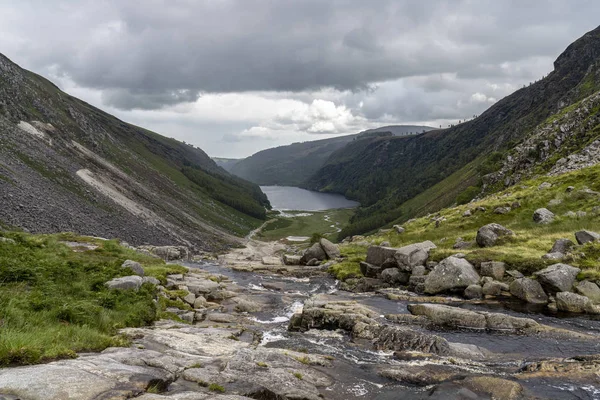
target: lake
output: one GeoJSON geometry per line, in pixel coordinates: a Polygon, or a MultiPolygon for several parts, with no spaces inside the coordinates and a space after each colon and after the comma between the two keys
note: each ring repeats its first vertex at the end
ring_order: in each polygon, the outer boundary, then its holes
{"type": "Polygon", "coordinates": [[[283,186],[261,186],[262,191],[266,194],[274,210],[292,210],[319,211],[331,209],[348,208],[353,208],[359,206],[358,202],[346,199],[344,196],[337,194],[323,193],[311,191],[295,187],[283,186]]]}

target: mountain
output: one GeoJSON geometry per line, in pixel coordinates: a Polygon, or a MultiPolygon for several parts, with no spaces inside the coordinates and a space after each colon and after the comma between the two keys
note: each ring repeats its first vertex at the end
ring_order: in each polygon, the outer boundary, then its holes
{"type": "Polygon", "coordinates": [[[467,197],[476,195],[483,187],[482,177],[501,168],[507,152],[532,135],[536,127],[552,116],[559,114],[600,89],[600,27],[585,35],[569,46],[555,61],[553,71],[546,77],[513,93],[495,104],[477,118],[450,128],[432,131],[415,136],[397,137],[375,137],[353,142],[333,153],[326,162],[307,182],[307,187],[314,190],[339,193],[360,201],[363,205],[341,235],[366,232],[387,224],[435,211],[456,201],[457,196],[467,197]]]}
{"type": "Polygon", "coordinates": [[[231,171],[234,167],[241,159],[222,158],[218,157],[212,157],[212,159],[218,166],[222,168],[228,172],[232,172],[231,171]]]}
{"type": "MultiPolygon", "coordinates": [[[[240,177],[261,185],[302,186],[326,161],[333,153],[355,140],[380,135],[387,135],[394,136],[414,134],[434,129],[426,126],[392,125],[368,130],[357,134],[293,144],[264,150],[236,163],[228,171],[240,177]]],[[[225,165],[217,163],[227,169],[225,165]]]]}
{"type": "Polygon", "coordinates": [[[38,233],[73,231],[81,234],[105,237],[118,237],[133,244],[183,244],[200,249],[213,250],[236,243],[239,237],[262,223],[269,203],[259,187],[230,174],[221,168],[200,149],[124,122],[64,92],[44,78],[21,68],[0,54],[0,195],[3,203],[0,209],[0,227],[19,227],[38,233]]]}

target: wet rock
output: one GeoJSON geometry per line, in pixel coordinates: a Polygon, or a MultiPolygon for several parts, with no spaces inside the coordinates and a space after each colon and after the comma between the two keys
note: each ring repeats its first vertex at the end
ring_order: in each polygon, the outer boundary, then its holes
{"type": "Polygon", "coordinates": [[[131,260],[127,260],[122,264],[121,268],[128,268],[134,273],[139,276],[143,277],[144,275],[144,270],[141,264],[135,261],[131,260]]]}
{"type": "Polygon", "coordinates": [[[389,247],[377,246],[370,246],[367,251],[366,262],[373,265],[377,266],[381,266],[386,260],[390,258],[394,258],[394,255],[398,249],[389,247]]]}
{"type": "Polygon", "coordinates": [[[300,265],[302,256],[285,254],[283,257],[283,261],[285,265],[300,265]]]}
{"type": "Polygon", "coordinates": [[[534,274],[538,279],[544,289],[549,293],[563,292],[571,290],[578,274],[582,270],[565,264],[558,263],[550,266],[542,270],[535,272],[534,274]]]}
{"type": "Polygon", "coordinates": [[[463,294],[465,298],[470,299],[479,299],[483,297],[482,288],[481,286],[477,284],[472,284],[474,285],[470,285],[465,289],[464,294],[463,294]]]}
{"type": "Polygon", "coordinates": [[[600,304],[600,289],[597,284],[589,281],[583,281],[575,284],[575,291],[579,294],[587,297],[595,304],[600,304]]]}
{"type": "Polygon", "coordinates": [[[324,260],[328,257],[320,244],[321,243],[314,243],[313,245],[306,250],[301,258],[301,263],[305,264],[309,261],[313,259],[316,259],[320,261],[324,260]]]}
{"type": "Polygon", "coordinates": [[[394,326],[385,326],[379,333],[374,343],[376,350],[407,351],[417,351],[439,355],[448,355],[452,353],[451,348],[447,340],[439,336],[415,331],[404,327],[394,326]]]}
{"type": "Polygon", "coordinates": [[[278,282],[262,282],[261,285],[262,286],[266,289],[278,291],[282,291],[285,290],[286,285],[284,283],[278,282]]]}
{"type": "Polygon", "coordinates": [[[498,296],[502,294],[502,292],[508,292],[510,287],[506,284],[501,282],[493,281],[489,281],[491,282],[487,282],[483,285],[482,290],[483,295],[490,296],[498,296]]]}
{"type": "Polygon", "coordinates": [[[491,397],[491,399],[514,400],[520,399],[524,390],[522,386],[517,382],[493,376],[470,376],[461,381],[460,380],[460,385],[471,390],[471,391],[484,394],[491,397]]]}
{"type": "Polygon", "coordinates": [[[542,288],[541,284],[538,281],[527,278],[521,278],[513,280],[509,287],[510,293],[514,296],[520,299],[529,303],[536,304],[546,304],[548,301],[548,297],[542,288]]]}
{"type": "Polygon", "coordinates": [[[563,311],[575,313],[579,313],[600,314],[600,307],[595,306],[592,302],[588,297],[569,292],[560,292],[556,294],[556,303],[558,310],[563,311]]]}
{"type": "Polygon", "coordinates": [[[466,260],[453,257],[448,257],[438,264],[426,277],[424,284],[425,293],[431,294],[435,294],[447,291],[463,290],[471,284],[478,284],[480,277],[470,263],[466,260]]]}
{"type": "Polygon", "coordinates": [[[506,267],[505,263],[501,262],[497,262],[491,261],[493,262],[482,262],[480,268],[480,273],[482,276],[486,276],[494,278],[496,280],[502,280],[506,271],[506,267]]]}
{"type": "Polygon", "coordinates": [[[555,215],[549,210],[545,208],[540,208],[535,211],[533,215],[533,219],[535,223],[542,224],[548,224],[554,221],[555,215]]]}
{"type": "Polygon", "coordinates": [[[405,232],[405,228],[401,227],[403,226],[398,225],[394,225],[393,228],[398,234],[401,234],[405,232]]]}
{"type": "Polygon", "coordinates": [[[464,376],[464,371],[452,366],[436,364],[427,364],[423,365],[404,365],[400,367],[396,367],[390,366],[382,368],[378,371],[379,375],[406,384],[422,386],[426,386],[456,379],[464,376]]]}
{"type": "Polygon", "coordinates": [[[340,257],[341,253],[340,252],[339,246],[324,238],[320,238],[320,244],[328,259],[334,259],[340,257]]]}
{"type": "Polygon", "coordinates": [[[515,234],[512,231],[496,223],[492,223],[484,226],[478,230],[476,240],[477,244],[481,247],[489,247],[493,246],[497,243],[499,238],[505,236],[511,236],[515,234]]]}
{"type": "Polygon", "coordinates": [[[381,273],[381,267],[376,266],[371,264],[367,262],[360,262],[360,269],[362,274],[366,277],[374,278],[378,277],[381,273]]]}
{"type": "Polygon", "coordinates": [[[108,289],[121,290],[133,290],[137,291],[141,286],[143,282],[143,278],[137,275],[133,275],[131,276],[127,276],[113,279],[105,283],[105,285],[108,289]]]}
{"type": "Polygon", "coordinates": [[[575,235],[577,242],[581,245],[591,242],[595,242],[600,241],[600,234],[599,234],[595,232],[584,230],[583,230],[576,232],[575,235]]]}
{"type": "Polygon", "coordinates": [[[404,285],[408,284],[410,275],[409,273],[401,271],[397,268],[389,268],[381,271],[381,279],[385,282],[391,285],[404,285]]]}

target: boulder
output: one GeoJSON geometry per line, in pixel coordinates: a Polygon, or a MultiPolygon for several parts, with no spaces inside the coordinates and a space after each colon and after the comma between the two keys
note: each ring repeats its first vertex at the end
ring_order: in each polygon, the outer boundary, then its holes
{"type": "Polygon", "coordinates": [[[201,295],[200,295],[196,297],[196,298],[193,305],[194,309],[201,309],[206,307],[208,303],[208,301],[201,295]]]}
{"type": "Polygon", "coordinates": [[[542,270],[535,272],[534,274],[538,279],[544,289],[549,293],[563,292],[570,291],[572,288],[580,269],[564,264],[559,263],[550,266],[542,270]]]}
{"type": "Polygon", "coordinates": [[[323,250],[329,259],[334,259],[340,257],[341,253],[340,252],[339,246],[324,238],[320,238],[320,244],[323,250]]]}
{"type": "Polygon", "coordinates": [[[543,182],[545,183],[540,184],[538,188],[540,190],[548,189],[552,187],[552,184],[548,182],[543,182]]]}
{"type": "Polygon", "coordinates": [[[600,289],[597,284],[589,281],[581,281],[575,285],[575,291],[579,294],[587,297],[595,304],[600,304],[600,289]]]}
{"type": "Polygon", "coordinates": [[[406,269],[404,270],[411,271],[414,266],[425,264],[429,256],[429,250],[436,247],[430,240],[425,242],[413,244],[399,248],[394,255],[394,257],[397,262],[399,267],[406,269]]]}
{"type": "Polygon", "coordinates": [[[285,265],[300,265],[302,257],[297,255],[290,255],[287,254],[283,255],[283,261],[285,265]]]}
{"type": "Polygon", "coordinates": [[[389,268],[398,268],[399,266],[397,262],[394,258],[389,258],[384,261],[385,262],[381,265],[381,269],[382,271],[389,268]]]}
{"type": "Polygon", "coordinates": [[[405,228],[401,227],[403,226],[398,225],[394,225],[393,228],[398,234],[404,233],[405,232],[405,228]]]}
{"type": "Polygon", "coordinates": [[[510,293],[514,296],[520,299],[529,303],[536,304],[546,304],[548,301],[548,297],[542,288],[541,284],[537,281],[532,279],[526,278],[520,278],[514,280],[509,287],[510,293]]]}
{"type": "Polygon", "coordinates": [[[181,299],[183,299],[183,301],[192,306],[195,304],[196,297],[193,293],[189,293],[181,299]]]}
{"type": "Polygon", "coordinates": [[[381,279],[385,282],[391,285],[405,285],[409,283],[410,274],[399,270],[398,268],[389,268],[381,271],[381,279]]]}
{"type": "Polygon", "coordinates": [[[495,214],[508,214],[511,210],[511,208],[510,207],[506,207],[502,206],[503,207],[497,207],[494,211],[495,214]]]}
{"type": "Polygon", "coordinates": [[[472,216],[472,212],[471,210],[467,210],[461,215],[464,217],[468,217],[472,216]]]}
{"type": "Polygon", "coordinates": [[[143,283],[149,283],[155,286],[157,286],[161,284],[161,283],[157,278],[149,276],[145,276],[144,278],[143,276],[143,283]]]}
{"type": "Polygon", "coordinates": [[[426,271],[426,269],[425,267],[421,265],[417,265],[412,268],[412,275],[415,276],[421,276],[425,275],[426,271]]]}
{"type": "Polygon", "coordinates": [[[145,273],[143,268],[141,264],[135,261],[131,260],[127,260],[122,264],[121,268],[127,268],[131,269],[134,274],[135,272],[135,274],[143,277],[145,273]]]}
{"type": "Polygon", "coordinates": [[[313,258],[306,262],[306,266],[316,266],[320,265],[320,261],[316,258],[313,258]]]}
{"type": "Polygon", "coordinates": [[[495,280],[499,280],[503,279],[506,269],[505,263],[501,262],[496,262],[493,261],[489,262],[482,262],[480,268],[480,273],[482,276],[486,276],[494,278],[495,280]]]}
{"type": "Polygon", "coordinates": [[[581,245],[591,242],[593,242],[600,241],[600,234],[599,234],[595,232],[584,230],[583,230],[576,232],[575,235],[577,242],[581,245]]]}
{"type": "Polygon", "coordinates": [[[373,265],[367,262],[360,262],[360,269],[363,276],[373,278],[378,277],[381,273],[382,272],[381,267],[373,265]]]}
{"type": "Polygon", "coordinates": [[[560,292],[556,294],[556,303],[558,310],[568,312],[579,313],[600,314],[600,308],[594,306],[592,302],[588,297],[569,292],[560,292]]]}
{"type": "Polygon", "coordinates": [[[482,288],[481,286],[477,284],[472,284],[474,285],[470,285],[465,289],[464,294],[463,294],[465,298],[470,299],[479,299],[483,297],[482,288]]]}
{"type": "Polygon", "coordinates": [[[426,277],[424,284],[425,293],[431,294],[435,294],[447,291],[463,290],[470,285],[478,283],[480,278],[471,264],[466,260],[453,257],[448,257],[438,264],[426,277]]]}
{"type": "Polygon", "coordinates": [[[572,251],[575,246],[575,242],[574,244],[571,240],[564,238],[556,240],[552,248],[549,253],[559,253],[566,254],[572,251]]]}
{"type": "Polygon", "coordinates": [[[504,290],[504,292],[508,292],[510,287],[506,284],[501,282],[493,281],[489,281],[491,282],[487,282],[483,285],[482,290],[483,295],[490,296],[499,296],[504,290]]]}
{"type": "Polygon", "coordinates": [[[542,259],[554,261],[560,261],[566,258],[566,255],[560,252],[550,252],[552,253],[548,253],[542,256],[542,259]]]}
{"type": "Polygon", "coordinates": [[[378,246],[370,246],[367,251],[366,262],[373,265],[380,266],[389,258],[393,258],[395,253],[399,249],[390,247],[378,246]]]}
{"type": "Polygon", "coordinates": [[[320,261],[326,259],[327,255],[320,244],[321,243],[314,243],[312,246],[305,250],[304,254],[301,258],[301,263],[304,264],[313,259],[316,259],[320,261]]]}
{"type": "Polygon", "coordinates": [[[512,269],[514,270],[510,270],[506,271],[506,275],[507,275],[511,278],[516,279],[523,278],[524,276],[520,271],[516,270],[512,269]]]}
{"type": "Polygon", "coordinates": [[[131,276],[127,276],[113,279],[105,283],[105,285],[108,289],[129,290],[133,290],[137,291],[141,286],[143,282],[143,278],[137,275],[133,275],[131,276]]]}
{"type": "Polygon", "coordinates": [[[495,245],[500,237],[507,236],[511,236],[515,234],[512,231],[496,223],[492,223],[484,226],[478,230],[476,240],[477,244],[482,247],[490,247],[495,245]]]}
{"type": "Polygon", "coordinates": [[[281,265],[282,263],[280,258],[279,257],[271,256],[265,256],[261,258],[261,262],[262,264],[267,266],[274,265],[281,265]]]}
{"type": "Polygon", "coordinates": [[[555,215],[549,210],[545,208],[540,208],[535,211],[533,215],[533,219],[535,223],[542,224],[548,224],[554,221],[555,215]]]}

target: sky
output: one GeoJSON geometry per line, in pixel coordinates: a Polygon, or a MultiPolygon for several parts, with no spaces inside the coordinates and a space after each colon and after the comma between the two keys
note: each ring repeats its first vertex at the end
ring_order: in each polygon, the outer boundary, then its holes
{"type": "Polygon", "coordinates": [[[570,43],[600,24],[600,1],[591,0],[138,0],[0,0],[0,52],[25,68],[49,78],[62,89],[126,121],[200,147],[212,156],[240,158],[270,147],[349,134],[384,125],[413,124],[439,127],[478,115],[505,96],[553,71],[553,62],[570,43]]]}

